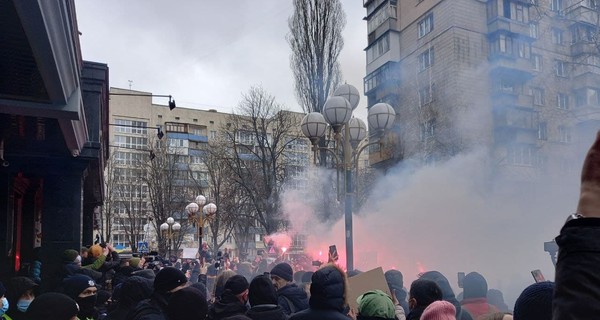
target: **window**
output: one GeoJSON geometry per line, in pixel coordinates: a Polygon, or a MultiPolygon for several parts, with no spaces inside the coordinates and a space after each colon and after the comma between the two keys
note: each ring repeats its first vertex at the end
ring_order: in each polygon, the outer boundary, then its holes
{"type": "Polygon", "coordinates": [[[539,36],[539,24],[533,22],[529,24],[530,37],[535,38],[537,39],[539,36]]]}
{"type": "Polygon", "coordinates": [[[367,50],[367,63],[371,63],[372,62],[385,53],[390,50],[389,39],[389,34],[386,34],[380,38],[371,45],[367,50]]]}
{"type": "Polygon", "coordinates": [[[551,11],[560,12],[563,10],[563,1],[561,0],[551,0],[550,7],[551,11]]]}
{"type": "Polygon", "coordinates": [[[433,13],[430,13],[423,19],[418,23],[418,37],[421,38],[429,33],[433,30],[433,13]]]}
{"type": "Polygon", "coordinates": [[[369,34],[376,30],[377,28],[390,18],[396,18],[396,13],[397,7],[392,5],[388,6],[384,6],[380,8],[377,12],[373,14],[369,20],[367,25],[369,34]]]}
{"type": "Polygon", "coordinates": [[[210,131],[210,138],[212,139],[216,139],[217,137],[217,131],[210,131]]]}
{"type": "Polygon", "coordinates": [[[566,143],[570,143],[571,141],[571,130],[569,127],[563,126],[559,126],[558,128],[559,138],[559,142],[566,143]]]}
{"type": "Polygon", "coordinates": [[[537,71],[541,71],[542,69],[542,62],[543,60],[541,55],[534,54],[533,53],[531,57],[532,61],[532,66],[533,70],[537,71]]]}
{"type": "Polygon", "coordinates": [[[531,88],[530,91],[530,95],[533,96],[533,101],[534,105],[544,105],[545,103],[544,94],[544,90],[540,88],[531,88]]]}
{"type": "Polygon", "coordinates": [[[434,61],[434,53],[433,48],[430,48],[426,50],[426,51],[419,55],[419,71],[423,71],[427,69],[433,65],[434,61]]]}
{"type": "Polygon", "coordinates": [[[509,36],[502,34],[500,34],[496,40],[490,42],[490,49],[491,53],[496,54],[508,55],[511,56],[512,54],[512,38],[509,36]]]}
{"type": "Polygon", "coordinates": [[[519,41],[518,44],[518,54],[519,58],[523,58],[528,59],[530,58],[530,49],[531,51],[530,45],[529,43],[521,41],[519,41]]]}
{"type": "Polygon", "coordinates": [[[560,60],[556,60],[555,63],[555,67],[556,75],[562,77],[566,77],[566,64],[565,62],[560,60]]]}
{"type": "Polygon", "coordinates": [[[424,141],[429,138],[433,138],[435,135],[436,120],[435,119],[431,119],[431,120],[421,124],[420,129],[421,129],[420,138],[421,136],[421,141],[424,141]]]}
{"type": "Polygon", "coordinates": [[[135,149],[144,149],[147,147],[148,143],[148,139],[144,137],[137,137],[129,136],[115,135],[115,138],[114,143],[116,146],[135,149]]]}
{"type": "Polygon", "coordinates": [[[533,166],[536,162],[537,155],[533,146],[527,145],[516,145],[508,147],[507,152],[507,162],[514,165],[533,166]]]}
{"type": "Polygon", "coordinates": [[[123,119],[115,119],[115,132],[122,133],[132,134],[145,135],[147,134],[147,122],[143,121],[139,121],[123,119]]]}
{"type": "Polygon", "coordinates": [[[563,31],[559,29],[553,28],[552,31],[552,43],[562,45],[563,43],[563,31]]]}
{"type": "Polygon", "coordinates": [[[419,95],[420,107],[424,106],[432,101],[432,86],[434,85],[426,85],[419,90],[419,95]]]}
{"type": "Polygon", "coordinates": [[[541,140],[547,140],[547,123],[545,122],[540,122],[538,125],[538,139],[541,140]]]}
{"type": "Polygon", "coordinates": [[[510,2],[511,16],[510,18],[517,21],[521,22],[526,23],[529,21],[529,14],[528,7],[523,5],[524,4],[514,2],[510,2]]]}
{"type": "Polygon", "coordinates": [[[557,104],[558,108],[563,109],[568,109],[569,105],[569,98],[567,94],[563,93],[558,93],[557,96],[557,104]]]}
{"type": "Polygon", "coordinates": [[[593,88],[586,88],[584,89],[578,90],[575,94],[576,107],[600,107],[600,90],[593,88]]]}
{"type": "Polygon", "coordinates": [[[509,93],[515,93],[516,89],[515,88],[515,84],[512,82],[505,79],[502,79],[500,82],[500,89],[502,92],[509,93]]]}

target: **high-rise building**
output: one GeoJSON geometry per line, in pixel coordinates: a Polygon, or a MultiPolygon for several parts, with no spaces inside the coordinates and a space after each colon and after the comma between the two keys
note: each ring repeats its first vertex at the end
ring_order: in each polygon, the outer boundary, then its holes
{"type": "Polygon", "coordinates": [[[370,107],[378,102],[387,102],[395,108],[397,115],[395,128],[381,147],[370,149],[370,162],[375,167],[386,168],[403,159],[411,159],[430,164],[484,146],[491,156],[491,168],[497,176],[508,181],[534,181],[542,176],[572,174],[578,167],[576,149],[588,146],[600,125],[600,51],[598,46],[599,6],[594,0],[364,0],[368,27],[367,68],[363,86],[370,107]]]}

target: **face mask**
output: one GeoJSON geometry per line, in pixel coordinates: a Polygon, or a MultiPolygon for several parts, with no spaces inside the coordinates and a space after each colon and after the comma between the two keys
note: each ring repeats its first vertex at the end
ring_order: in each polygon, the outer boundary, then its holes
{"type": "Polygon", "coordinates": [[[17,309],[22,312],[26,312],[30,304],[33,300],[28,300],[22,299],[17,302],[17,309]]]}
{"type": "Polygon", "coordinates": [[[92,295],[84,298],[78,298],[76,301],[79,306],[81,312],[86,313],[93,312],[96,304],[97,297],[96,295],[92,295]]]}
{"type": "Polygon", "coordinates": [[[0,299],[0,301],[1,305],[2,303],[2,307],[0,309],[0,316],[4,314],[9,308],[9,303],[7,299],[8,298],[4,298],[0,299]]]}

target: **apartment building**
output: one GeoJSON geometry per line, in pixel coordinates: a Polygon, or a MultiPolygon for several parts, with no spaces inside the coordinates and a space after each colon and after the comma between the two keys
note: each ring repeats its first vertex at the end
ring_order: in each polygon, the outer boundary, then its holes
{"type": "MultiPolygon", "coordinates": [[[[204,155],[211,142],[221,141],[223,128],[231,125],[231,114],[210,110],[191,109],[179,106],[173,109],[152,102],[152,93],[121,89],[111,88],[109,119],[109,138],[112,155],[107,170],[118,170],[112,187],[121,190],[113,199],[112,207],[104,206],[104,210],[111,210],[112,216],[111,241],[119,247],[131,247],[130,237],[126,232],[132,232],[132,225],[136,226],[138,241],[147,242],[150,248],[156,248],[157,243],[155,227],[165,221],[155,222],[149,221],[150,213],[148,187],[141,178],[140,160],[154,157],[151,146],[161,143],[166,143],[170,154],[176,157],[176,182],[181,198],[173,201],[181,201],[181,209],[173,211],[173,216],[178,222],[188,218],[183,207],[193,200],[200,190],[210,201],[214,201],[208,169],[204,159],[204,155]],[[138,212],[133,219],[127,212],[132,210],[138,212]]],[[[288,143],[285,150],[285,169],[290,178],[285,188],[303,189],[308,186],[308,174],[303,170],[311,163],[309,141],[302,137],[288,143]]],[[[250,132],[240,128],[235,134],[237,154],[246,161],[252,161],[252,151],[256,146],[256,136],[250,132]]],[[[266,234],[257,222],[248,229],[251,235],[246,238],[251,242],[243,247],[248,249],[247,256],[255,256],[257,250],[264,249],[262,236],[266,234]]],[[[181,247],[198,247],[198,243],[196,226],[190,226],[182,240],[181,247]]],[[[239,244],[235,244],[234,237],[227,237],[223,246],[235,251],[239,244]]],[[[298,123],[298,133],[302,114],[289,112],[291,117],[298,123]]],[[[204,232],[203,242],[212,244],[211,232],[204,232]]],[[[266,139],[271,139],[268,133],[266,139]]]]}
{"type": "Polygon", "coordinates": [[[381,149],[370,149],[371,166],[385,168],[404,159],[416,160],[424,164],[432,164],[460,153],[482,147],[489,151],[492,160],[490,168],[499,177],[508,181],[533,181],[552,175],[571,174],[577,170],[578,148],[585,148],[600,125],[600,52],[598,48],[598,1],[589,0],[363,0],[368,26],[367,68],[363,86],[370,107],[378,102],[387,102],[397,110],[396,126],[381,149]]]}

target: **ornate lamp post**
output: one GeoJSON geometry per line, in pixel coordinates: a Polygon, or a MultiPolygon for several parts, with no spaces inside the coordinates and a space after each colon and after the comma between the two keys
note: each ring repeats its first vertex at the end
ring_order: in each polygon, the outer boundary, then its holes
{"type": "Polygon", "coordinates": [[[168,246],[168,253],[170,259],[173,241],[175,236],[179,231],[181,229],[181,225],[177,222],[175,222],[174,218],[170,217],[168,217],[165,223],[164,223],[160,225],[160,229],[163,234],[168,240],[169,241],[168,246]]]}
{"type": "MultiPolygon", "coordinates": [[[[353,270],[353,235],[352,216],[354,197],[352,168],[358,169],[358,159],[362,151],[370,145],[379,144],[379,141],[370,142],[366,141],[366,126],[362,120],[352,117],[352,111],[357,107],[360,97],[357,89],[351,85],[345,84],[334,91],[334,95],[328,98],[323,107],[322,113],[314,112],[308,114],[302,119],[301,127],[303,134],[312,141],[315,160],[317,156],[317,151],[322,149],[332,152],[338,163],[342,163],[345,176],[345,230],[346,252],[346,270],[353,270]],[[342,146],[343,159],[339,159],[339,150],[318,147],[318,142],[325,133],[328,124],[333,129],[338,148],[342,146]]],[[[380,137],[384,130],[391,128],[395,118],[395,112],[390,105],[383,103],[378,103],[369,108],[368,119],[370,130],[375,132],[373,136],[380,137]]]]}
{"type": "Polygon", "coordinates": [[[198,254],[201,259],[202,249],[203,230],[206,219],[213,215],[217,213],[217,208],[215,204],[209,203],[205,205],[207,199],[202,195],[200,195],[195,198],[194,202],[190,203],[185,208],[188,214],[188,218],[195,226],[197,230],[198,241],[199,243],[198,250],[198,254]],[[202,211],[198,210],[202,206],[202,211]]]}

